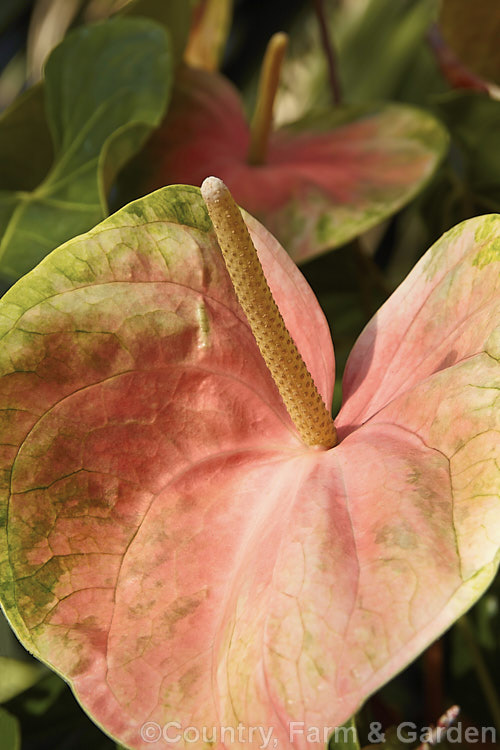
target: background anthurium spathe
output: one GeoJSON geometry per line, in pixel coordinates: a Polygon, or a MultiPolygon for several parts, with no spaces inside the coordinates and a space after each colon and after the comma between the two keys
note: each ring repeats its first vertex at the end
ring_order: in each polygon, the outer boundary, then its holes
{"type": "MultiPolygon", "coordinates": [[[[0,573],[2,606],[25,646],[69,680],[80,702],[105,731],[132,748],[146,748],[139,729],[147,721],[205,727],[238,725],[271,727],[281,746],[289,746],[289,721],[330,728],[346,720],[372,691],[411,660],[479,596],[495,573],[500,538],[498,408],[500,217],[480,217],[456,227],[432,248],[368,326],[352,352],[344,379],[344,405],[336,420],[341,442],[330,451],[309,450],[300,443],[237,303],[198,189],[172,186],[127,206],[88,233],[57,249],[10,290],[0,303],[0,393],[3,478],[1,506],[0,573]]],[[[248,223],[277,303],[326,403],[330,403],[334,376],[333,353],[327,326],[315,299],[294,264],[264,228],[248,216],[248,223]]]]}
{"type": "Polygon", "coordinates": [[[262,221],[298,263],[346,242],[395,212],[415,196],[433,173],[447,147],[448,139],[444,128],[428,113],[403,105],[358,106],[333,110],[280,129],[271,136],[266,164],[254,166],[248,163],[250,131],[237,90],[221,75],[185,67],[177,76],[170,108],[164,123],[153,135],[148,145],[138,158],[128,179],[137,196],[138,183],[145,193],[167,184],[186,183],[199,186],[208,175],[217,174],[227,184],[238,203],[262,221]]]}

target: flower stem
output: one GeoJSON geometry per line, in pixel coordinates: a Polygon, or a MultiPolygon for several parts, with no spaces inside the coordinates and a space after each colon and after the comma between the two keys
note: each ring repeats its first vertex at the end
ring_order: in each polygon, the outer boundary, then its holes
{"type": "Polygon", "coordinates": [[[255,165],[263,164],[266,160],[269,137],[272,127],[274,102],[279,83],[282,64],[288,42],[288,36],[283,31],[272,35],[267,47],[261,71],[258,90],[257,103],[250,127],[250,145],[248,155],[248,163],[255,165]]]}
{"type": "Polygon", "coordinates": [[[321,39],[327,63],[329,79],[333,102],[335,106],[341,105],[342,97],[340,82],[337,71],[337,60],[334,48],[329,31],[325,9],[324,0],[313,0],[319,25],[321,39]]]}
{"type": "Polygon", "coordinates": [[[288,331],[268,285],[256,251],[243,218],[227,187],[219,178],[209,177],[203,183],[201,191],[214,227],[223,256],[240,304],[247,318],[258,346],[292,420],[305,444],[330,448],[336,444],[336,430],[333,421],[297,348],[288,331]]]}

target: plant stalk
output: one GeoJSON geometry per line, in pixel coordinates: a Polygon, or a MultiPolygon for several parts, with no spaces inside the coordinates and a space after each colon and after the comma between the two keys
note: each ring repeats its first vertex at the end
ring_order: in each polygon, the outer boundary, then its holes
{"type": "Polygon", "coordinates": [[[325,9],[324,0],[313,0],[319,26],[321,40],[327,63],[328,74],[334,107],[340,105],[342,101],[342,92],[337,70],[337,58],[330,34],[325,9]]]}

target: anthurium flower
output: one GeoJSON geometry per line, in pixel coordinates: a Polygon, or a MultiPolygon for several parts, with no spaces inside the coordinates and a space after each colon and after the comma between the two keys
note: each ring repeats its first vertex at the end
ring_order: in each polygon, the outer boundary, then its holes
{"type": "Polygon", "coordinates": [[[278,84],[279,68],[285,51],[286,35],[278,34],[272,38],[264,63],[257,106],[251,125],[247,122],[239,92],[220,74],[186,68],[178,72],[172,100],[167,116],[135,163],[135,170],[129,177],[136,197],[138,184],[144,193],[168,184],[185,183],[199,186],[209,174],[218,174],[228,186],[238,203],[263,222],[298,263],[346,242],[395,212],[418,193],[433,173],[447,147],[448,139],[445,129],[429,114],[409,106],[396,104],[342,107],[319,114],[271,132],[273,102],[278,84]]]}
{"type": "Polygon", "coordinates": [[[343,405],[333,427],[329,415],[334,378],[333,350],[328,327],[313,294],[286,252],[254,218],[244,217],[275,302],[270,297],[242,224],[222,185],[211,182],[203,188],[241,303],[237,298],[198,188],[172,186],[131,204],[50,254],[0,300],[0,383],[2,482],[0,509],[0,596],[5,613],[25,647],[64,676],[87,711],[106,732],[129,747],[143,750],[164,732],[173,745],[263,747],[261,729],[282,747],[322,747],[330,728],[345,721],[372,692],[408,663],[480,596],[496,571],[500,538],[499,413],[500,216],[478,217],[456,227],[434,245],[370,323],[354,347],[345,372],[343,405]]]}

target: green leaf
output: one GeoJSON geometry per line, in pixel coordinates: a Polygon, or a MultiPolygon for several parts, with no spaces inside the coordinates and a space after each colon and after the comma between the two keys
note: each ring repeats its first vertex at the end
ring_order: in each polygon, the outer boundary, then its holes
{"type": "MultiPolygon", "coordinates": [[[[58,750],[68,749],[75,750],[115,750],[116,746],[84,713],[64,681],[55,673],[47,671],[43,677],[33,687],[18,695],[9,702],[8,709],[20,722],[22,729],[22,741],[26,748],[58,750]]],[[[0,748],[4,749],[0,740],[0,748]]]]}
{"type": "Polygon", "coordinates": [[[0,657],[0,703],[4,703],[33,685],[45,674],[46,668],[38,662],[28,662],[4,657],[0,657]]]}
{"type": "Polygon", "coordinates": [[[0,743],[3,750],[20,750],[21,744],[21,736],[19,723],[17,719],[0,706],[0,743]]]}
{"type": "Polygon", "coordinates": [[[478,643],[484,648],[493,651],[497,644],[498,637],[496,628],[494,628],[494,619],[498,614],[498,599],[495,595],[488,593],[480,599],[476,606],[477,622],[478,643]]]}
{"type": "Polygon", "coordinates": [[[25,650],[15,636],[7,620],[0,608],[0,703],[5,702],[24,691],[40,679],[47,670],[25,650]]]}
{"type": "Polygon", "coordinates": [[[2,166],[0,173],[0,190],[33,190],[45,177],[53,161],[53,145],[44,110],[43,84],[37,84],[22,95],[7,109],[0,120],[0,162],[2,166]]]}
{"type": "MultiPolygon", "coordinates": [[[[436,13],[436,0],[349,0],[349,2],[326,2],[329,30],[336,49],[337,65],[344,103],[365,105],[369,102],[378,104],[382,101],[399,101],[427,107],[429,95],[441,93],[446,87],[435,58],[426,40],[426,33],[436,13]]],[[[312,8],[313,3],[306,3],[310,13],[300,14],[292,28],[289,48],[284,62],[281,89],[276,100],[275,115],[278,123],[286,123],[315,111],[331,107],[332,95],[326,59],[318,34],[318,23],[312,8]]]]}
{"type": "Polygon", "coordinates": [[[169,30],[172,41],[172,53],[175,64],[181,62],[188,38],[192,11],[189,3],[185,0],[143,0],[133,0],[124,7],[119,15],[126,16],[142,16],[160,23],[169,30]]]}
{"type": "Polygon", "coordinates": [[[66,688],[66,684],[62,678],[52,671],[46,670],[46,673],[37,685],[36,690],[29,690],[15,701],[15,704],[22,703],[26,712],[32,716],[39,717],[45,716],[50,710],[56,708],[62,702],[66,688]]]}
{"type": "MultiPolygon", "coordinates": [[[[372,0],[358,22],[351,29],[339,45],[339,68],[346,100],[360,102],[373,101],[394,97],[403,83],[416,56],[424,43],[424,35],[434,17],[435,7],[435,0],[401,0],[372,0]]],[[[334,14],[332,20],[332,32],[335,21],[334,14]]]]}
{"type": "Polygon", "coordinates": [[[0,658],[4,657],[17,660],[30,659],[31,657],[15,636],[13,631],[9,623],[2,610],[0,608],[0,658]]]}
{"type": "Polygon", "coordinates": [[[26,273],[50,251],[62,242],[89,229],[107,214],[106,193],[117,171],[141,146],[163,116],[171,82],[171,53],[166,31],[149,19],[115,19],[74,31],[53,51],[46,65],[45,106],[55,152],[54,164],[43,181],[34,191],[0,191],[0,276],[11,281],[26,273]]]}
{"type": "Polygon", "coordinates": [[[460,147],[465,158],[465,175],[473,192],[480,197],[484,207],[490,210],[498,210],[500,206],[500,151],[498,147],[498,133],[500,129],[500,102],[489,98],[482,93],[455,91],[435,99],[435,105],[441,118],[449,128],[452,135],[460,147]]]}
{"type": "MultiPolygon", "coordinates": [[[[468,618],[469,627],[477,643],[478,647],[491,652],[495,650],[498,639],[498,599],[493,593],[487,593],[478,602],[468,618]]],[[[454,627],[452,631],[450,664],[453,675],[459,677],[465,674],[474,668],[474,657],[464,633],[464,627],[454,627]]]]}

